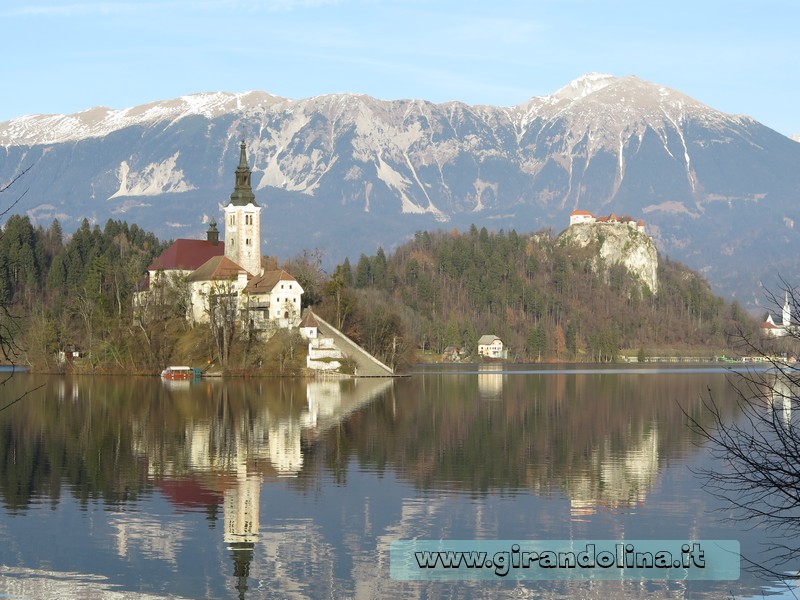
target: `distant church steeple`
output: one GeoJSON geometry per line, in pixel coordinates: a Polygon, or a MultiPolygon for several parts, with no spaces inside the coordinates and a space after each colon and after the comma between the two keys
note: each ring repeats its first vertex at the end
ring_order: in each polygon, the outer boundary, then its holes
{"type": "Polygon", "coordinates": [[[262,274],[260,247],[261,242],[260,227],[260,217],[261,207],[256,203],[254,194],[251,187],[251,171],[247,161],[246,144],[243,139],[240,144],[240,158],[235,174],[235,187],[230,196],[230,203],[224,208],[225,216],[225,256],[243,268],[252,275],[256,276],[262,274]]]}
{"type": "Polygon", "coordinates": [[[783,327],[788,329],[791,324],[791,309],[788,296],[788,289],[785,293],[785,300],[782,313],[782,323],[783,327]]]}

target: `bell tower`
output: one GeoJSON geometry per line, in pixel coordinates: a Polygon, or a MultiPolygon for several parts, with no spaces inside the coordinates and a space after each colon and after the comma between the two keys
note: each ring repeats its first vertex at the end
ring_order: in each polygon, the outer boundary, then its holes
{"type": "Polygon", "coordinates": [[[785,301],[783,306],[782,315],[782,324],[784,328],[788,332],[791,325],[791,306],[789,302],[788,293],[788,289],[785,293],[785,301]]]}
{"type": "Polygon", "coordinates": [[[261,207],[256,203],[254,194],[251,187],[251,173],[246,154],[246,144],[243,139],[240,144],[240,159],[235,174],[235,187],[230,196],[230,201],[224,208],[225,230],[225,256],[239,265],[252,275],[256,276],[262,273],[260,247],[261,240],[260,227],[260,219],[261,207]]]}

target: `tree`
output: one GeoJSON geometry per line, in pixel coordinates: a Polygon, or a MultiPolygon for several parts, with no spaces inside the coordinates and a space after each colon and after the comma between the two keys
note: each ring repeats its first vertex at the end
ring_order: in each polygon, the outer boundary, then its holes
{"type": "Polygon", "coordinates": [[[382,247],[379,247],[375,256],[372,260],[370,266],[370,271],[373,284],[378,287],[382,287],[385,285],[386,281],[387,259],[384,251],[382,247]]]}
{"type": "Polygon", "coordinates": [[[132,336],[136,335],[138,351],[143,368],[154,370],[162,368],[167,364],[175,346],[176,339],[186,327],[190,291],[186,276],[180,275],[167,278],[166,273],[159,271],[149,283],[149,291],[134,295],[134,317],[132,321],[132,336]]]}
{"type": "MultiPolygon", "coordinates": [[[[304,250],[302,254],[283,264],[282,268],[293,275],[303,289],[302,308],[319,304],[322,300],[327,277],[321,267],[323,256],[322,250],[316,249],[311,252],[304,250]]],[[[349,272],[347,278],[349,279],[349,272]]]]}
{"type": "Polygon", "coordinates": [[[342,330],[347,319],[355,303],[354,299],[349,286],[350,276],[349,263],[346,259],[344,266],[337,267],[333,275],[325,287],[325,295],[326,305],[332,305],[332,318],[335,324],[336,328],[342,330]]]}
{"type": "MultiPolygon", "coordinates": [[[[10,311],[11,300],[0,288],[0,356],[5,363],[13,365],[15,358],[15,351],[16,349],[14,340],[17,330],[17,326],[10,311]]],[[[8,192],[11,188],[31,168],[28,167],[13,178],[7,184],[0,184],[0,194],[8,192]]],[[[0,214],[0,218],[4,217],[12,210],[25,194],[27,190],[25,190],[4,209],[0,214]]],[[[0,241],[3,240],[5,229],[0,232],[0,241]]]]}
{"type": "MultiPolygon", "coordinates": [[[[774,344],[774,340],[761,340],[742,334],[740,338],[746,353],[761,356],[771,367],[766,370],[751,370],[735,375],[734,384],[740,415],[733,421],[713,397],[704,398],[704,410],[711,418],[711,425],[702,425],[707,420],[687,415],[690,425],[708,443],[710,450],[724,465],[724,469],[699,471],[708,489],[731,509],[732,520],[763,527],[775,535],[761,557],[744,556],[751,566],[772,576],[785,577],[783,566],[800,560],[800,367],[790,359],[789,353],[778,355],[763,349],[774,344]]],[[[800,327],[795,322],[787,328],[785,338],[780,338],[781,346],[796,353],[800,345],[800,327]]],[[[800,315],[800,295],[783,281],[783,288],[793,315],[800,315]]],[[[779,307],[783,302],[777,303],[774,296],[769,297],[779,307]]]]}
{"type": "Polygon", "coordinates": [[[553,341],[556,358],[560,358],[566,349],[566,339],[561,325],[556,325],[553,331],[553,341]]]}
{"type": "Polygon", "coordinates": [[[357,264],[354,277],[354,283],[355,287],[360,288],[366,287],[372,283],[371,266],[371,262],[367,256],[362,253],[357,264]]]}
{"type": "Polygon", "coordinates": [[[208,311],[210,327],[214,337],[217,353],[217,358],[222,366],[227,367],[236,331],[238,315],[238,293],[232,280],[216,280],[212,282],[207,294],[207,305],[206,310],[208,311]]]}
{"type": "Polygon", "coordinates": [[[529,357],[533,358],[540,361],[544,352],[546,351],[547,341],[547,336],[544,324],[540,322],[536,327],[530,329],[526,341],[526,347],[529,357]]]}
{"type": "MultiPolygon", "coordinates": [[[[9,297],[3,295],[0,289],[0,360],[12,366],[11,372],[0,381],[0,386],[4,385],[13,375],[16,357],[19,351],[14,338],[18,332],[18,326],[15,318],[10,311],[11,302],[9,297]]],[[[30,166],[14,177],[7,184],[0,184],[0,194],[6,193],[22,177],[26,174],[30,166]]],[[[29,390],[16,397],[4,402],[0,406],[0,411],[5,410],[32,392],[34,390],[29,390]]],[[[0,218],[5,217],[18,203],[28,190],[25,190],[4,209],[0,214],[0,218]]],[[[0,242],[3,242],[4,231],[0,231],[0,242]]],[[[41,384],[35,390],[45,384],[41,384]]]]}

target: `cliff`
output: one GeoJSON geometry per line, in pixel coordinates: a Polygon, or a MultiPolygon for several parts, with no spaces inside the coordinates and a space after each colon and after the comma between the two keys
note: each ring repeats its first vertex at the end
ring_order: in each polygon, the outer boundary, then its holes
{"type": "Polygon", "coordinates": [[[617,264],[623,265],[632,276],[648,286],[649,290],[656,294],[658,290],[658,259],[656,247],[651,237],[636,227],[621,222],[593,222],[572,224],[559,235],[558,242],[577,245],[581,247],[595,247],[597,260],[595,267],[599,270],[617,264]]]}

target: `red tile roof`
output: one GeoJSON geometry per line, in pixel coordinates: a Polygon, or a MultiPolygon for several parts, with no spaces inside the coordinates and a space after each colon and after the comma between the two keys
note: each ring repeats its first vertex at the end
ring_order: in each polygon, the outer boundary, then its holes
{"type": "Polygon", "coordinates": [[[578,215],[591,216],[593,215],[589,212],[584,210],[576,209],[571,212],[570,215],[578,215]]]}
{"type": "Polygon", "coordinates": [[[207,240],[179,239],[172,244],[149,266],[147,270],[195,270],[213,257],[224,255],[224,242],[219,242],[216,246],[207,240]]]}

